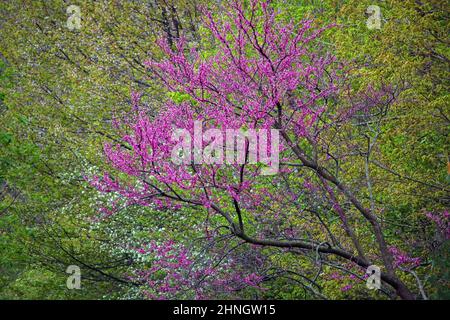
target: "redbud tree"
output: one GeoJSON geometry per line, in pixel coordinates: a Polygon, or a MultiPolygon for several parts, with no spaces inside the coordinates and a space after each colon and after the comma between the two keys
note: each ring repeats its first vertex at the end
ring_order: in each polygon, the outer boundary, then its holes
{"type": "MultiPolygon", "coordinates": [[[[121,144],[106,144],[104,150],[108,161],[116,170],[91,179],[93,185],[103,192],[113,192],[121,195],[128,205],[146,206],[159,210],[183,211],[187,208],[204,212],[207,237],[225,233],[252,246],[282,248],[286,254],[309,256],[317,262],[337,267],[356,268],[363,273],[371,265],[378,265],[382,268],[381,281],[394,293],[404,299],[414,299],[414,295],[398,275],[395,252],[388,244],[378,216],[379,211],[362,196],[353,180],[339,174],[339,163],[345,160],[340,149],[350,152],[355,144],[350,127],[359,118],[369,119],[380,110],[384,111],[395,100],[396,92],[392,87],[368,88],[365,96],[352,96],[349,70],[325,49],[319,38],[333,26],[315,28],[313,21],[305,20],[298,24],[284,21],[271,7],[269,2],[252,0],[245,8],[240,1],[232,1],[219,20],[204,9],[205,44],[192,44],[182,37],[172,46],[162,40],[158,42],[164,54],[162,59],[145,61],[150,76],[161,84],[162,89],[178,98],[167,101],[155,115],[153,110],[140,106],[138,93],[133,95],[134,116],[125,118],[116,128],[124,136],[121,144]],[[271,175],[262,174],[267,164],[248,162],[250,141],[245,141],[245,163],[205,163],[192,156],[188,162],[173,163],[173,150],[179,142],[172,138],[174,130],[181,129],[195,136],[195,122],[201,122],[203,129],[214,128],[224,133],[228,129],[276,129],[280,136],[279,157],[279,171],[271,175]],[[207,51],[202,49],[209,43],[211,48],[207,51]]],[[[203,137],[200,143],[203,150],[215,141],[210,137],[203,137]]],[[[182,260],[177,267],[190,264],[182,260]]],[[[270,146],[272,142],[269,134],[266,144],[270,146]]]]}

